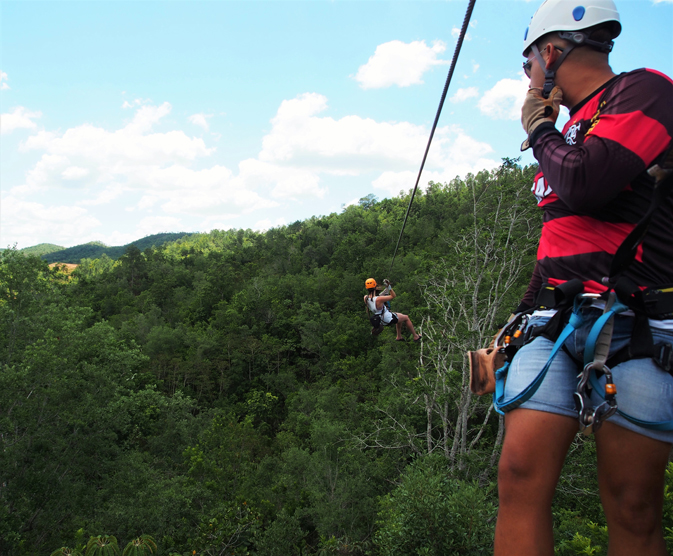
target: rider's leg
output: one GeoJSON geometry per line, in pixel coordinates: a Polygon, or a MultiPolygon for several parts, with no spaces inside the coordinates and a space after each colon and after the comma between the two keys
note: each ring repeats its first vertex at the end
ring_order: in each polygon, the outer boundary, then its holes
{"type": "Polygon", "coordinates": [[[607,421],[596,434],[599,489],[609,531],[608,556],[665,556],[667,553],[662,530],[662,512],[665,470],[671,448],[669,443],[653,439],[607,421]]]}
{"type": "Polygon", "coordinates": [[[401,330],[403,322],[412,334],[415,341],[420,336],[416,333],[412,323],[411,322],[410,318],[406,315],[400,313],[396,313],[398,318],[397,329],[397,335],[398,339],[401,338],[401,330]]]}
{"type": "Polygon", "coordinates": [[[498,471],[499,508],[495,534],[495,556],[553,556],[554,550],[551,502],[568,449],[578,429],[577,420],[567,416],[542,411],[518,408],[506,414],[505,421],[506,433],[498,471]]]}

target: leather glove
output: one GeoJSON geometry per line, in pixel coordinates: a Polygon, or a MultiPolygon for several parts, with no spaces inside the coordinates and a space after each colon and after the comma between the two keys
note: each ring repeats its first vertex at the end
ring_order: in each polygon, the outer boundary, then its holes
{"type": "Polygon", "coordinates": [[[548,98],[542,97],[542,89],[538,88],[530,88],[527,93],[522,109],[522,116],[521,120],[524,129],[528,135],[528,139],[523,142],[521,146],[521,152],[530,148],[530,138],[534,130],[543,123],[548,122],[555,124],[558,116],[563,96],[562,90],[556,85],[551,91],[548,98]]]}

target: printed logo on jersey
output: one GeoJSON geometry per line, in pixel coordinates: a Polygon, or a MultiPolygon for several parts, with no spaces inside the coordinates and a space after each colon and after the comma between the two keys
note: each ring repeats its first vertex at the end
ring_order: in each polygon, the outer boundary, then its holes
{"type": "Polygon", "coordinates": [[[582,122],[578,122],[577,124],[573,124],[568,130],[565,135],[565,140],[567,144],[572,145],[576,144],[577,137],[577,133],[580,131],[582,122]]]}
{"type": "Polygon", "coordinates": [[[535,196],[537,200],[538,204],[542,202],[544,198],[552,193],[552,189],[546,181],[543,175],[539,174],[536,178],[531,189],[535,196]]]}

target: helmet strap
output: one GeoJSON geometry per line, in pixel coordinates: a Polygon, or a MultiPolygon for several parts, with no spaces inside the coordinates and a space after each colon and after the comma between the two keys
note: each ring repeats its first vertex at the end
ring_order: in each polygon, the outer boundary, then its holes
{"type": "Polygon", "coordinates": [[[540,66],[545,71],[545,81],[542,92],[543,98],[548,98],[555,84],[555,76],[556,72],[566,57],[575,47],[575,45],[570,45],[564,49],[554,65],[548,69],[544,60],[536,44],[532,44],[531,48],[540,66]]]}
{"type": "Polygon", "coordinates": [[[580,31],[563,31],[558,33],[559,37],[572,43],[577,46],[583,46],[585,45],[593,47],[605,53],[609,53],[612,51],[615,41],[601,42],[589,39],[587,34],[580,31]]]}

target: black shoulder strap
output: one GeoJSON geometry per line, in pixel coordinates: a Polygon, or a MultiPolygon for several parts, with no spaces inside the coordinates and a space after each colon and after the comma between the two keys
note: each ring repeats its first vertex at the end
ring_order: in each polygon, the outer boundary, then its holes
{"type": "Polygon", "coordinates": [[[664,201],[670,194],[673,189],[673,146],[671,146],[662,158],[662,162],[650,168],[647,172],[656,179],[652,198],[648,210],[635,227],[628,235],[617,249],[612,261],[609,276],[603,280],[609,282],[605,285],[613,287],[635,259],[638,248],[644,239],[646,235],[653,217],[657,210],[664,205],[664,201]]]}

